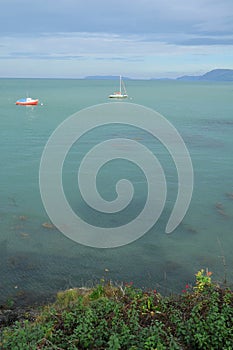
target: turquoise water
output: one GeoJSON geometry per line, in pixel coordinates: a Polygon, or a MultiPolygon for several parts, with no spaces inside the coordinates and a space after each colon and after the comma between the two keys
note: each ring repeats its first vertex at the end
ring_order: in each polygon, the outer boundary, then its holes
{"type": "MultiPolygon", "coordinates": [[[[16,303],[26,303],[45,300],[53,295],[58,290],[82,285],[91,286],[103,277],[119,283],[132,281],[136,286],[156,288],[163,293],[180,292],[186,283],[193,283],[195,273],[201,268],[207,268],[213,272],[213,277],[222,283],[225,272],[229,284],[233,283],[233,259],[232,255],[233,237],[233,183],[232,179],[233,123],[233,106],[232,102],[233,88],[232,83],[213,83],[154,81],[126,81],[127,88],[131,103],[136,103],[153,109],[165,116],[177,129],[185,141],[193,162],[195,180],[192,200],[188,211],[183,221],[172,234],[165,234],[165,227],[177,196],[177,179],[176,170],[166,149],[143,131],[118,126],[107,131],[108,137],[123,137],[130,136],[154,150],[160,160],[167,178],[168,191],[166,205],[160,218],[153,228],[140,239],[128,245],[113,249],[95,249],[75,243],[67,238],[55,228],[47,228],[42,225],[50,221],[43,206],[39,189],[39,171],[40,159],[45,145],[50,135],[60,123],[72,114],[84,108],[97,104],[109,102],[107,96],[115,89],[116,81],[86,80],[0,79],[0,143],[1,147],[0,200],[0,304],[12,297],[16,303]],[[27,94],[43,103],[35,107],[16,106],[15,101],[27,94]]],[[[104,197],[111,200],[114,184],[127,173],[130,179],[136,183],[135,197],[130,209],[120,215],[100,216],[78,199],[76,172],[77,164],[92,145],[101,140],[101,129],[97,134],[91,133],[82,139],[81,145],[71,150],[64,165],[64,189],[72,208],[84,218],[97,226],[100,222],[106,226],[122,225],[139,213],[145,201],[146,184],[142,174],[134,166],[123,161],[116,166],[112,164],[103,168],[102,176],[98,177],[98,184],[104,197]]]]}

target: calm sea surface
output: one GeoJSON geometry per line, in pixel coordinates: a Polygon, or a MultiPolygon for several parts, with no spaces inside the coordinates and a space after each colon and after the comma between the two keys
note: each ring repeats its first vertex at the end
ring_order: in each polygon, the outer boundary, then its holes
{"type": "MultiPolygon", "coordinates": [[[[117,82],[108,80],[62,80],[30,79],[0,79],[0,145],[1,149],[0,196],[0,304],[12,299],[21,304],[46,300],[59,290],[79,286],[91,286],[102,278],[120,283],[132,281],[136,286],[158,289],[161,293],[180,292],[186,283],[194,284],[194,274],[201,268],[207,268],[213,272],[213,278],[222,283],[225,275],[229,284],[233,284],[233,90],[233,85],[229,83],[214,83],[126,80],[127,92],[131,98],[128,102],[142,105],[153,109],[168,119],[176,128],[184,140],[192,158],[195,178],[193,196],[189,209],[182,222],[172,234],[165,234],[165,227],[177,196],[177,176],[176,169],[166,148],[160,145],[143,131],[119,126],[111,127],[107,135],[111,138],[129,136],[154,150],[162,165],[166,176],[168,190],[166,204],[161,217],[151,230],[135,242],[115,249],[97,249],[81,245],[70,240],[55,228],[46,228],[42,224],[51,222],[42,204],[39,187],[39,168],[42,152],[49,137],[59,124],[74,113],[84,108],[103,103],[113,103],[106,97],[116,89],[117,82]],[[14,101],[27,95],[39,99],[41,104],[35,107],[16,106],[14,101]]],[[[119,160],[122,163],[106,165],[98,179],[98,185],[106,199],[112,200],[112,194],[115,182],[127,175],[135,185],[135,198],[129,210],[118,215],[112,215],[109,222],[107,214],[102,216],[81,202],[77,189],[77,170],[79,162],[90,147],[101,141],[101,128],[97,134],[91,133],[67,155],[63,171],[64,191],[74,211],[80,212],[81,217],[95,225],[102,224],[108,227],[112,225],[119,226],[131,219],[139,213],[145,203],[146,184],[143,176],[133,165],[119,160]],[[109,188],[105,183],[110,179],[109,188]]]]}

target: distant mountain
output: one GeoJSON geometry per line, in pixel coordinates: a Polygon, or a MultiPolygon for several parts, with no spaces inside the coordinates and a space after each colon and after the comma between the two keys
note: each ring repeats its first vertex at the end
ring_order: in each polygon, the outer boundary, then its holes
{"type": "Polygon", "coordinates": [[[232,81],[233,83],[233,69],[215,69],[208,72],[203,75],[197,76],[182,76],[177,78],[176,80],[187,81],[232,81]]]}
{"type": "Polygon", "coordinates": [[[198,81],[202,80],[199,78],[202,76],[193,76],[186,75],[176,78],[176,80],[185,81],[198,81]]]}
{"type": "MultiPolygon", "coordinates": [[[[105,75],[103,76],[96,75],[92,76],[86,76],[85,79],[96,80],[119,80],[119,76],[105,75]]],[[[127,80],[131,79],[128,77],[122,77],[122,79],[127,80]]]]}
{"type": "MultiPolygon", "coordinates": [[[[233,82],[233,69],[214,69],[202,75],[196,76],[186,75],[179,77],[175,79],[167,78],[150,78],[149,80],[173,80],[186,81],[226,81],[233,82]]],[[[96,80],[119,80],[119,76],[111,75],[95,75],[93,76],[87,76],[83,79],[96,80]]],[[[126,77],[121,77],[125,80],[134,80],[134,78],[126,77]]]]}
{"type": "Polygon", "coordinates": [[[166,78],[151,78],[148,80],[153,80],[166,81],[175,80],[172,78],[168,78],[164,77],[166,78]]]}

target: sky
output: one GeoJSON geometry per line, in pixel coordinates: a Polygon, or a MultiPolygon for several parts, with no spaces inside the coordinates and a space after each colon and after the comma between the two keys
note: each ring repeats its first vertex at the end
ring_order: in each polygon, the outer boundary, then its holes
{"type": "Polygon", "coordinates": [[[158,78],[173,78],[183,75],[199,75],[216,68],[228,68],[233,69],[233,0],[55,0],[0,0],[0,77],[74,78],[81,78],[92,75],[121,75],[139,79],[158,78]]]}

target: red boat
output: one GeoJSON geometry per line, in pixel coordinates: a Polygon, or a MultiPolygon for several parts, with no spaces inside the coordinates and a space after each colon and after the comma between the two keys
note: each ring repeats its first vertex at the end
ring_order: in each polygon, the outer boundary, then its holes
{"type": "Polygon", "coordinates": [[[16,105],[37,105],[39,101],[38,99],[33,99],[29,97],[25,98],[23,98],[16,101],[16,105]]]}

